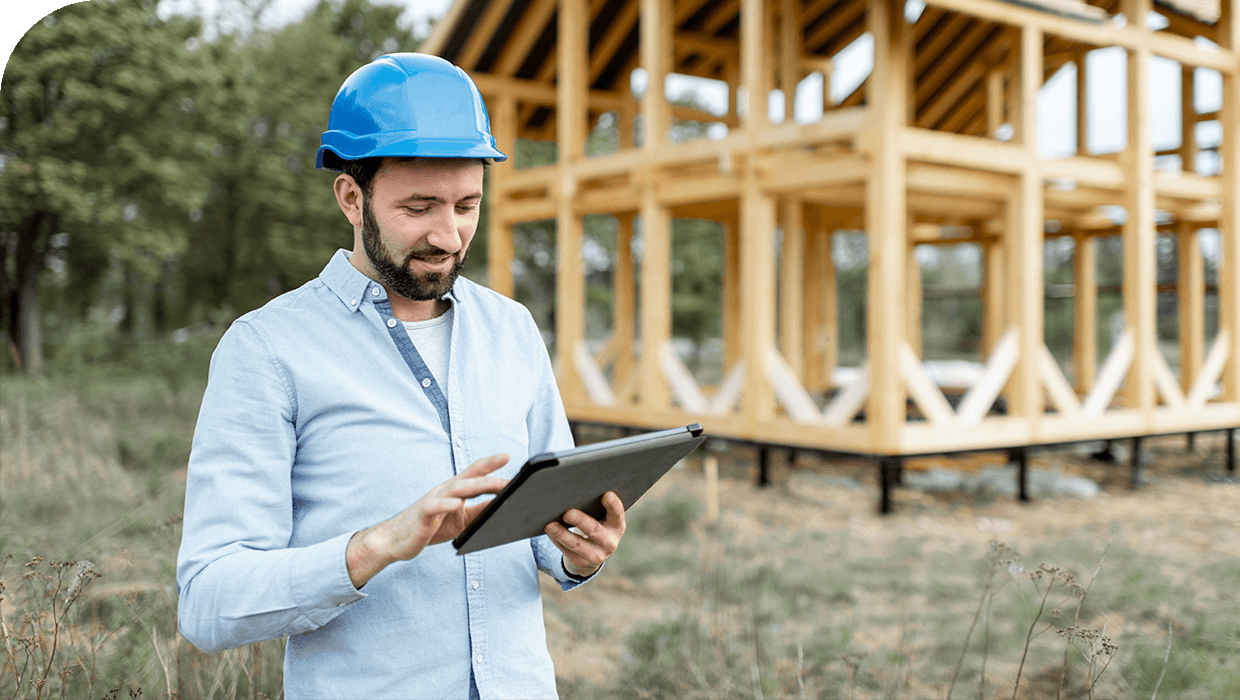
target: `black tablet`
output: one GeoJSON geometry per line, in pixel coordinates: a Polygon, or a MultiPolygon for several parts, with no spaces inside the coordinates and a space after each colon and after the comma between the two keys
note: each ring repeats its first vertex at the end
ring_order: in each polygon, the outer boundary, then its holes
{"type": "Polygon", "coordinates": [[[576,508],[601,521],[607,515],[600,498],[609,491],[616,492],[627,510],[665,473],[706,439],[700,423],[684,427],[647,433],[588,445],[563,452],[545,453],[531,458],[489,505],[453,542],[460,555],[543,534],[547,524],[560,519],[567,510],[576,508]]]}

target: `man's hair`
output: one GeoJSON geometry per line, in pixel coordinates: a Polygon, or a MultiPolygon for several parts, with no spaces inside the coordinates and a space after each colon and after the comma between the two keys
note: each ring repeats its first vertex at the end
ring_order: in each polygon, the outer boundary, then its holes
{"type": "MultiPolygon", "coordinates": [[[[370,157],[356,160],[337,159],[339,169],[353,179],[361,190],[365,198],[369,199],[372,193],[373,179],[381,167],[384,157],[370,157]]],[[[390,157],[386,157],[395,161],[408,161],[417,160],[418,157],[390,157]]],[[[490,159],[477,159],[483,164],[484,172],[489,168],[490,159]]]]}

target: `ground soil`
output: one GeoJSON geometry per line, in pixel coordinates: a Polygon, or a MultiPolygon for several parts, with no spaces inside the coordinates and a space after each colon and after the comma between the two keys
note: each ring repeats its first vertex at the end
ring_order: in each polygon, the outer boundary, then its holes
{"type": "MultiPolygon", "coordinates": [[[[1081,538],[1104,544],[1112,537],[1129,549],[1202,564],[1212,561],[1240,560],[1240,478],[1225,471],[1224,432],[1197,435],[1193,452],[1187,452],[1185,435],[1143,440],[1141,487],[1130,487],[1130,461],[1100,462],[1083,449],[1034,452],[1029,468],[1089,477],[1103,489],[1096,499],[1060,498],[1021,503],[1009,498],[983,498],[962,493],[926,493],[909,489],[896,489],[893,514],[879,515],[876,463],[863,460],[823,460],[811,455],[796,455],[791,464],[786,453],[774,454],[771,486],[756,487],[756,452],[741,447],[720,454],[720,516],[716,527],[733,530],[737,538],[758,542],[797,528],[849,533],[851,545],[877,553],[891,551],[900,538],[924,537],[926,549],[958,550],[962,544],[974,543],[981,552],[994,535],[1025,552],[1037,544],[1081,538]]],[[[606,571],[597,580],[566,595],[553,585],[546,585],[548,643],[560,677],[584,679],[601,686],[610,683],[623,664],[624,639],[635,626],[647,621],[672,618],[687,604],[684,578],[673,575],[648,577],[638,582],[606,571]],[[590,620],[598,634],[575,634],[565,619],[590,620]]],[[[646,498],[656,499],[679,491],[705,500],[707,489],[700,460],[692,460],[667,475],[646,498]]],[[[940,468],[967,471],[1007,463],[1006,453],[993,453],[911,460],[908,469],[940,468]]]]}

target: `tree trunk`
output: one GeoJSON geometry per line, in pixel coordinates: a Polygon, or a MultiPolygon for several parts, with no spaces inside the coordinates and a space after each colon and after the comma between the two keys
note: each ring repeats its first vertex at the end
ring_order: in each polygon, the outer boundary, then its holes
{"type": "Polygon", "coordinates": [[[39,278],[44,265],[44,247],[40,244],[46,224],[55,225],[55,216],[39,210],[27,217],[19,229],[16,251],[16,284],[12,294],[16,297],[14,307],[14,338],[21,367],[28,376],[41,376],[43,368],[42,341],[39,290],[39,278]]]}

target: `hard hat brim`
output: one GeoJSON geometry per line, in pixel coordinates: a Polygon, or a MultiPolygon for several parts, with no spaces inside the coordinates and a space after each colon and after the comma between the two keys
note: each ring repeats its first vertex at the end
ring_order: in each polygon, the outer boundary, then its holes
{"type": "Polygon", "coordinates": [[[343,160],[355,160],[373,157],[480,158],[501,162],[508,158],[491,143],[475,140],[418,137],[416,132],[386,132],[380,135],[357,136],[343,131],[332,130],[324,133],[316,157],[316,168],[324,169],[324,153],[330,151],[343,160]]]}

